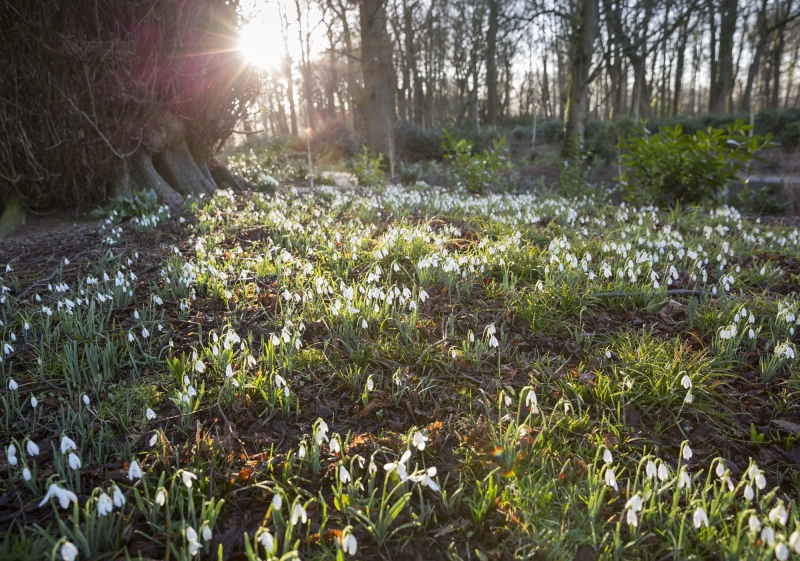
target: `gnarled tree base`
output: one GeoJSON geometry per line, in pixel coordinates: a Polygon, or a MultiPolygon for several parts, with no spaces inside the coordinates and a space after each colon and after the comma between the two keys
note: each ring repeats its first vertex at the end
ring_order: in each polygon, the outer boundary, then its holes
{"type": "Polygon", "coordinates": [[[178,208],[183,202],[185,196],[213,195],[218,188],[240,190],[256,188],[252,185],[235,176],[222,164],[214,158],[207,162],[197,161],[188,147],[185,125],[176,117],[170,114],[163,114],[158,123],[147,131],[144,136],[144,142],[132,156],[123,160],[118,173],[111,182],[110,189],[112,196],[125,195],[135,190],[154,190],[161,201],[171,207],[178,208]]]}

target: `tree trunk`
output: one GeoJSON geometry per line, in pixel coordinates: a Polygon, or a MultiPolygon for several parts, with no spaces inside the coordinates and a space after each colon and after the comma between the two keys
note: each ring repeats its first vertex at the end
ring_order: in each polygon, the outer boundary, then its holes
{"type": "Polygon", "coordinates": [[[719,55],[716,75],[712,71],[712,76],[716,76],[712,83],[710,94],[710,112],[718,114],[724,114],[731,111],[731,96],[733,81],[733,57],[734,37],[738,14],[738,0],[721,0],[720,11],[719,55]]]}
{"type": "Polygon", "coordinates": [[[183,202],[183,197],[169,185],[163,177],[156,170],[153,164],[152,154],[142,147],[131,157],[130,174],[130,178],[139,189],[152,189],[161,201],[171,207],[178,208],[183,202]]]}
{"type": "Polygon", "coordinates": [[[288,99],[290,114],[291,133],[294,137],[298,135],[298,127],[294,96],[294,90],[292,72],[292,62],[288,45],[288,21],[285,14],[281,11],[281,16],[283,23],[282,31],[283,35],[284,51],[284,61],[283,66],[284,78],[286,82],[286,95],[288,99]]]}
{"type": "Polygon", "coordinates": [[[548,58],[546,53],[543,59],[542,91],[542,95],[541,101],[544,107],[545,117],[549,118],[551,115],[551,104],[549,86],[549,80],[547,68],[547,62],[548,58]]]}
{"type": "Polygon", "coordinates": [[[486,123],[490,125],[495,125],[497,118],[497,88],[498,84],[497,61],[497,39],[499,23],[499,0],[488,0],[488,26],[486,38],[486,84],[487,92],[486,115],[486,123]]]}
{"type": "Polygon", "coordinates": [[[755,48],[749,68],[746,84],[741,104],[741,110],[749,112],[752,101],[753,87],[757,79],[759,71],[759,67],[767,41],[769,33],[767,19],[767,8],[768,0],[762,0],[757,19],[757,30],[758,34],[755,48]]]}
{"type": "Polygon", "coordinates": [[[709,47],[710,51],[709,56],[709,104],[708,109],[710,112],[714,109],[711,104],[715,98],[715,94],[717,87],[717,39],[716,16],[717,10],[714,0],[708,0],[707,5],[709,20],[709,47]]]}
{"type": "Polygon", "coordinates": [[[392,97],[390,76],[391,62],[387,47],[385,20],[385,0],[360,0],[359,7],[361,38],[362,69],[364,84],[362,101],[365,135],[369,149],[376,153],[388,153],[389,141],[389,126],[392,120],[392,97]]]}
{"type": "Polygon", "coordinates": [[[679,36],[677,47],[677,56],[671,114],[674,116],[678,115],[682,109],[681,102],[682,84],[685,62],[685,53],[688,36],[688,15],[680,27],[679,36]]]}
{"type": "Polygon", "coordinates": [[[578,13],[574,15],[572,47],[571,52],[572,56],[567,95],[564,143],[562,150],[562,157],[571,156],[570,151],[577,146],[582,148],[585,138],[585,128],[589,112],[589,99],[590,69],[594,43],[599,33],[599,0],[582,0],[578,13]]]}
{"type": "Polygon", "coordinates": [[[770,107],[774,109],[779,109],[780,83],[782,58],[784,49],[784,36],[785,26],[779,26],[777,30],[773,48],[773,58],[771,67],[772,73],[772,95],[769,101],[770,107]]]}

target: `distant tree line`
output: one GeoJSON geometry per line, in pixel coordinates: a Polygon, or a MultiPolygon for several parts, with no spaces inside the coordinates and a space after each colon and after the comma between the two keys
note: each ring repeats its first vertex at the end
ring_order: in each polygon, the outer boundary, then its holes
{"type": "Polygon", "coordinates": [[[252,125],[257,121],[272,135],[285,135],[338,120],[361,132],[373,150],[388,151],[390,123],[407,120],[420,127],[497,125],[522,116],[561,119],[567,135],[583,140],[589,119],[611,120],[624,116],[642,119],[709,113],[720,114],[800,107],[800,0],[358,0],[275,0],[280,3],[286,52],[282,66],[264,72],[264,89],[251,109],[252,125]],[[322,54],[312,57],[310,29],[318,24],[323,26],[327,43],[322,54]],[[302,55],[298,61],[290,58],[289,42],[300,40],[302,55]],[[322,15],[319,22],[310,21],[311,13],[322,15]]]}

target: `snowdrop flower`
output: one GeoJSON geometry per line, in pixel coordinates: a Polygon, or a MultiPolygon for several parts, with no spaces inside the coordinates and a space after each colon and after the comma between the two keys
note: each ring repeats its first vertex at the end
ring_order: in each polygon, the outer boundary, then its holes
{"type": "Polygon", "coordinates": [[[183,470],[181,474],[182,480],[184,485],[188,488],[192,488],[192,481],[197,479],[197,477],[194,473],[184,470],[183,470]]]}
{"type": "Polygon", "coordinates": [[[32,476],[31,472],[29,468],[25,467],[22,472],[23,478],[26,481],[30,481],[32,477],[32,476]]]}
{"type": "Polygon", "coordinates": [[[768,518],[771,523],[779,522],[781,526],[785,526],[787,522],[788,518],[788,514],[783,504],[784,503],[780,503],[772,509],[771,509],[768,515],[768,518]]]}
{"type": "Polygon", "coordinates": [[[762,529],[760,537],[762,541],[766,543],[770,546],[774,545],[775,539],[775,533],[772,527],[766,526],[762,529]]]}
{"type": "Polygon", "coordinates": [[[693,403],[694,399],[694,397],[691,391],[688,391],[684,399],[685,403],[689,404],[693,403]]]}
{"type": "Polygon", "coordinates": [[[201,530],[201,535],[204,541],[209,541],[211,540],[213,536],[212,531],[209,526],[204,524],[201,530]]]}
{"type": "Polygon", "coordinates": [[[190,555],[195,556],[198,552],[202,545],[198,541],[198,536],[195,530],[191,527],[187,527],[185,534],[188,546],[190,555]]]}
{"type": "Polygon", "coordinates": [[[725,473],[725,466],[723,461],[719,460],[716,467],[716,473],[719,478],[723,478],[723,477],[725,473]]]}
{"type": "Polygon", "coordinates": [[[786,561],[789,556],[789,550],[786,544],[781,542],[776,545],[774,552],[775,556],[778,561],[786,561]]]}
{"type": "Polygon", "coordinates": [[[640,496],[637,494],[627,501],[626,506],[627,511],[626,516],[626,520],[629,525],[633,527],[638,527],[638,519],[637,512],[641,511],[643,507],[643,504],[640,496]]]}
{"type": "Polygon", "coordinates": [[[426,442],[430,439],[425,436],[419,431],[417,430],[413,437],[413,444],[417,449],[421,451],[425,449],[426,442]]]}
{"type": "Polygon", "coordinates": [[[156,418],[156,414],[155,413],[151,408],[147,408],[146,411],[146,419],[148,420],[152,420],[156,418]]]}
{"type": "Polygon", "coordinates": [[[70,453],[68,457],[68,461],[69,465],[72,470],[77,470],[81,468],[81,461],[79,457],[74,453],[70,453]]]}
{"type": "Polygon", "coordinates": [[[406,481],[408,478],[408,476],[405,464],[411,456],[411,450],[406,450],[398,462],[393,462],[385,464],[384,468],[387,473],[391,473],[393,471],[397,471],[398,475],[402,481],[406,481]]]}
{"type": "Polygon", "coordinates": [[[749,518],[748,523],[749,528],[752,533],[758,532],[761,528],[761,523],[757,515],[751,514],[749,518]]]}
{"type": "Polygon", "coordinates": [[[682,452],[683,459],[688,461],[692,458],[693,454],[693,453],[687,441],[684,446],[682,452]]]}
{"type": "Polygon", "coordinates": [[[428,298],[429,296],[425,290],[423,288],[420,293],[419,295],[420,301],[424,303],[428,298]]]}
{"type": "Polygon", "coordinates": [[[439,492],[440,488],[437,482],[433,479],[436,475],[437,471],[437,467],[431,467],[425,471],[420,474],[409,476],[408,480],[409,479],[414,482],[427,486],[435,492],[439,492]]]}
{"type": "Polygon", "coordinates": [[[83,394],[82,399],[83,403],[88,406],[90,403],[90,399],[87,394],[83,394]]]}
{"type": "Polygon", "coordinates": [[[657,475],[657,469],[655,463],[651,460],[649,460],[646,466],[646,468],[645,472],[648,479],[655,479],[657,475]]]}
{"type": "Polygon", "coordinates": [[[605,471],[604,479],[607,486],[612,488],[616,491],[619,490],[615,475],[611,468],[607,468],[605,471]]]}
{"type": "Polygon", "coordinates": [[[164,505],[166,501],[166,495],[165,490],[162,488],[158,490],[158,491],[155,498],[156,503],[160,506],[164,505]]]}
{"type": "Polygon", "coordinates": [[[693,517],[693,521],[695,528],[700,529],[701,525],[709,526],[709,522],[706,513],[702,507],[698,506],[694,513],[693,517]]]}
{"type": "Polygon", "coordinates": [[[18,384],[14,379],[10,379],[8,383],[8,387],[11,391],[15,391],[18,390],[19,385],[18,384]]]}
{"type": "Polygon", "coordinates": [[[491,348],[495,348],[499,346],[499,344],[497,338],[493,335],[492,335],[489,341],[489,347],[491,348]]]}
{"type": "Polygon", "coordinates": [[[301,459],[305,458],[306,454],[306,448],[305,443],[301,442],[299,445],[298,452],[298,457],[301,459]]]}
{"type": "Polygon", "coordinates": [[[800,554],[800,530],[795,530],[791,535],[789,539],[789,546],[793,548],[796,553],[800,554]]]}
{"type": "Polygon", "coordinates": [[[341,546],[343,551],[351,555],[355,555],[357,550],[357,541],[354,535],[348,532],[347,534],[342,536],[341,541],[341,546]]]}
{"type": "Polygon", "coordinates": [[[282,498],[280,494],[276,493],[274,493],[272,501],[272,505],[274,509],[279,511],[282,507],[282,498]]]}
{"type": "Polygon", "coordinates": [[[291,523],[294,527],[300,520],[304,525],[307,521],[307,513],[304,507],[300,503],[296,501],[293,506],[291,514],[291,523]]]}
{"type": "Polygon", "coordinates": [[[684,467],[680,471],[678,486],[680,490],[684,488],[690,489],[692,484],[691,478],[688,474],[684,467]]]}
{"type": "Polygon", "coordinates": [[[36,396],[31,396],[30,403],[32,408],[36,408],[38,405],[38,400],[34,397],[36,396]]]}
{"type": "Polygon", "coordinates": [[[142,478],[142,471],[138,463],[134,460],[130,464],[128,472],[128,476],[129,480],[139,479],[142,478]]]}
{"type": "Polygon", "coordinates": [[[122,507],[126,502],[125,496],[121,491],[117,485],[113,485],[112,496],[114,506],[118,507],[122,507]]]}
{"type": "Polygon", "coordinates": [[[17,465],[18,461],[16,454],[16,446],[12,444],[8,446],[7,455],[7,459],[9,464],[13,466],[17,465]]]}
{"type": "Polygon", "coordinates": [[[64,435],[62,438],[60,445],[60,449],[62,454],[67,454],[69,451],[77,449],[77,445],[73,440],[68,437],[64,435]]]}
{"type": "Polygon", "coordinates": [[[754,479],[757,487],[761,490],[765,489],[766,484],[766,480],[763,474],[757,466],[758,465],[753,464],[749,470],[748,473],[751,479],[754,479]]]}
{"type": "Polygon", "coordinates": [[[333,454],[339,454],[341,450],[340,444],[338,438],[334,434],[334,438],[330,439],[329,444],[330,452],[333,454]]]}
{"type": "Polygon", "coordinates": [[[692,383],[690,378],[688,375],[684,375],[681,381],[681,383],[685,389],[688,389],[692,388],[692,383]]]}
{"type": "Polygon", "coordinates": [[[65,542],[62,546],[60,551],[63,561],[74,561],[77,559],[79,551],[75,545],[70,542],[65,542]]]}
{"type": "Polygon", "coordinates": [[[205,364],[201,361],[197,359],[195,366],[195,370],[199,373],[201,374],[205,372],[206,368],[205,364]]]}
{"type": "Polygon", "coordinates": [[[603,454],[603,459],[604,463],[609,465],[613,463],[613,457],[611,451],[607,448],[605,448],[603,454]]]}
{"type": "Polygon", "coordinates": [[[60,487],[54,483],[49,486],[47,493],[39,504],[40,507],[47,503],[51,497],[56,497],[62,509],[68,509],[70,502],[77,502],[77,496],[71,491],[60,487]]]}
{"type": "Polygon", "coordinates": [[[259,537],[259,541],[266,550],[271,553],[274,548],[274,538],[267,528],[262,528],[262,532],[259,537]]]}
{"type": "Polygon", "coordinates": [[[349,472],[342,463],[339,467],[339,478],[342,483],[347,483],[351,481],[351,476],[349,472]]]}
{"type": "Polygon", "coordinates": [[[149,337],[150,333],[148,329],[143,327],[141,333],[143,338],[147,339],[149,337]]]}
{"type": "Polygon", "coordinates": [[[105,516],[112,512],[114,506],[111,498],[106,493],[102,493],[98,498],[97,507],[97,512],[99,516],[105,516]]]}
{"type": "Polygon", "coordinates": [[[744,491],[744,496],[747,501],[752,501],[754,497],[754,491],[751,485],[747,484],[744,491]]]}
{"type": "Polygon", "coordinates": [[[538,401],[536,395],[533,389],[530,389],[526,396],[526,406],[530,408],[533,414],[539,414],[538,401]]]}
{"type": "Polygon", "coordinates": [[[329,429],[327,425],[323,419],[319,418],[318,423],[316,435],[316,444],[320,446],[323,441],[328,440],[327,433],[329,429]]]}

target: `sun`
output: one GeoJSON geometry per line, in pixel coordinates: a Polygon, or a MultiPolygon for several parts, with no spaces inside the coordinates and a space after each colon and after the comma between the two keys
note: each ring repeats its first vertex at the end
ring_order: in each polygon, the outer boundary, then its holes
{"type": "Polygon", "coordinates": [[[278,67],[283,59],[284,53],[281,31],[279,25],[271,25],[267,20],[260,18],[245,25],[240,31],[239,48],[247,62],[264,69],[278,67]]]}

